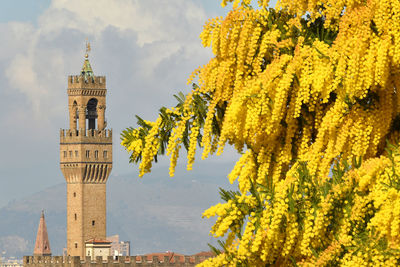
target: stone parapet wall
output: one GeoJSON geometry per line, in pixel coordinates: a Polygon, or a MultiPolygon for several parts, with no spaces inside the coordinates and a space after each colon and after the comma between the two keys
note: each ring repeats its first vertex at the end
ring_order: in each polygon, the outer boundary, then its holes
{"type": "Polygon", "coordinates": [[[97,76],[86,78],[85,76],[79,75],[73,75],[68,77],[68,89],[105,89],[106,87],[106,77],[104,76],[97,76]]]}
{"type": "Polygon", "coordinates": [[[113,256],[109,256],[107,260],[103,261],[101,256],[97,257],[95,261],[91,260],[89,255],[85,260],[80,260],[79,256],[68,257],[58,256],[24,256],[23,261],[23,267],[47,267],[51,266],[58,267],[130,267],[175,267],[179,266],[184,267],[195,266],[203,261],[208,257],[202,256],[184,256],[184,261],[181,261],[181,256],[174,256],[173,262],[169,262],[171,261],[170,257],[166,256],[162,259],[160,259],[154,255],[150,261],[146,256],[120,256],[115,259],[113,256]]]}
{"type": "Polygon", "coordinates": [[[60,129],[60,144],[74,142],[86,143],[84,142],[93,143],[112,143],[112,129],[99,130],[93,129],[82,129],[78,130],[64,129],[60,129]]]}

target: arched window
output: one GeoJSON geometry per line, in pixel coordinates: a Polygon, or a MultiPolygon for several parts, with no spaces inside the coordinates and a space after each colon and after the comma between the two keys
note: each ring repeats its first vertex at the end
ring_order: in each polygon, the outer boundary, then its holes
{"type": "Polygon", "coordinates": [[[98,99],[93,98],[89,100],[87,104],[86,115],[86,119],[88,119],[88,129],[96,129],[97,110],[98,99]]]}

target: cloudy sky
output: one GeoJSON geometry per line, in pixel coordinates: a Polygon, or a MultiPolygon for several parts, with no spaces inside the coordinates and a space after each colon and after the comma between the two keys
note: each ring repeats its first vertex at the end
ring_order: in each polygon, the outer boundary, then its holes
{"type": "MultiPolygon", "coordinates": [[[[68,128],[67,107],[67,75],[79,74],[83,61],[86,37],[90,40],[92,48],[90,59],[95,75],[106,75],[108,88],[106,116],[109,128],[114,130],[114,160],[113,175],[132,174],[132,179],[137,179],[137,166],[128,164],[128,155],[119,144],[119,134],[124,128],[135,124],[134,114],[151,120],[155,118],[158,107],[175,105],[172,95],[180,91],[187,92],[190,88],[186,83],[187,78],[194,69],[208,61],[212,55],[209,48],[202,48],[199,36],[204,23],[208,18],[226,14],[227,9],[222,9],[218,0],[17,0],[2,0],[0,11],[0,146],[0,207],[11,201],[56,184],[64,182],[59,166],[59,128],[68,128]]],[[[231,150],[225,155],[213,158],[208,161],[234,162],[237,157],[231,150]]],[[[156,168],[165,168],[165,180],[168,174],[167,161],[163,160],[156,168]]],[[[201,172],[201,168],[195,168],[193,172],[201,172]]],[[[206,161],[201,166],[208,166],[206,161]]]]}

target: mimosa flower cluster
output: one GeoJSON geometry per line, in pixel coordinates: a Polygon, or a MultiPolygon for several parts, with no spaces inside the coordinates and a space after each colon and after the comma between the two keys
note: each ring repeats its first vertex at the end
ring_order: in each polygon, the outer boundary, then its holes
{"type": "Polygon", "coordinates": [[[399,233],[400,221],[400,180],[399,176],[400,166],[400,155],[398,147],[384,156],[369,159],[363,163],[355,161],[351,164],[337,162],[333,169],[331,178],[324,181],[315,180],[310,174],[306,163],[296,163],[283,179],[276,184],[265,187],[263,191],[246,196],[236,195],[224,204],[218,204],[203,213],[207,217],[218,215],[218,220],[211,231],[217,237],[234,233],[237,238],[228,238],[225,247],[225,252],[199,266],[235,266],[239,265],[262,266],[269,264],[276,266],[292,266],[294,262],[299,266],[398,266],[400,262],[400,237],[399,233]]]}
{"type": "Polygon", "coordinates": [[[158,119],[154,122],[139,120],[140,127],[127,129],[122,136],[122,144],[131,154],[131,161],[140,161],[140,177],[151,170],[152,161],[165,152],[171,157],[170,173],[172,177],[182,145],[188,152],[188,169],[192,169],[197,145],[202,148],[202,158],[223,153],[225,144],[233,145],[242,155],[228,177],[231,182],[238,182],[238,192],[222,192],[225,201],[205,211],[204,217],[219,216],[210,233],[217,237],[227,236],[223,251],[217,257],[205,262],[203,266],[271,265],[280,266],[302,265],[307,266],[339,265],[344,266],[400,266],[400,183],[398,173],[400,159],[397,147],[388,149],[387,142],[398,145],[400,125],[400,2],[396,0],[280,0],[276,9],[267,9],[269,0],[254,1],[259,8],[250,7],[251,0],[223,0],[222,5],[233,2],[233,8],[225,18],[218,17],[207,22],[200,36],[204,46],[211,46],[214,56],[208,63],[193,72],[187,83],[196,83],[188,94],[177,96],[179,104],[172,109],[162,108],[158,119]]]}

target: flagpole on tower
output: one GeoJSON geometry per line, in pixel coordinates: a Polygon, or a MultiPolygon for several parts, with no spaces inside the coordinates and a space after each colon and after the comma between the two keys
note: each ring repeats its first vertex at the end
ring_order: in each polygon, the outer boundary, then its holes
{"type": "Polygon", "coordinates": [[[88,55],[91,50],[90,41],[89,43],[88,38],[86,38],[86,51],[85,58],[88,58],[88,55]]]}

